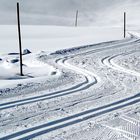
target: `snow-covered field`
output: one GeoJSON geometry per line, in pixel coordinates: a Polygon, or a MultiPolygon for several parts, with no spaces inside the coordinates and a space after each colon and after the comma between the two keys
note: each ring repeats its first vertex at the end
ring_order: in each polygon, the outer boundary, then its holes
{"type": "Polygon", "coordinates": [[[22,26],[23,44],[23,49],[29,49],[31,53],[23,55],[23,70],[25,76],[21,77],[19,74],[19,60],[17,34],[16,26],[1,26],[0,39],[0,113],[0,139],[3,140],[17,139],[24,140],[28,139],[59,140],[129,140],[139,140],[140,138],[140,81],[140,56],[140,43],[139,34],[129,31],[133,34],[128,34],[126,39],[123,39],[123,30],[119,27],[80,27],[76,28],[72,27],[42,26],[22,26]]]}

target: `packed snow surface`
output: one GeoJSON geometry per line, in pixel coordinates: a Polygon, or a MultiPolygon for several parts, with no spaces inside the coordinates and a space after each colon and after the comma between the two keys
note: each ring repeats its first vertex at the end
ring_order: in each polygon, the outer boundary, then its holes
{"type": "Polygon", "coordinates": [[[130,32],[124,40],[123,37],[122,28],[116,27],[111,28],[107,27],[98,28],[96,27],[82,27],[74,28],[70,27],[36,26],[22,26],[23,44],[23,49],[29,49],[31,53],[23,53],[23,68],[24,76],[20,76],[19,71],[19,63],[18,44],[16,30],[16,26],[1,26],[2,32],[0,32],[0,101],[0,140],[7,140],[17,139],[24,140],[30,139],[45,140],[127,140],[140,140],[140,75],[140,44],[139,31],[130,32]]]}

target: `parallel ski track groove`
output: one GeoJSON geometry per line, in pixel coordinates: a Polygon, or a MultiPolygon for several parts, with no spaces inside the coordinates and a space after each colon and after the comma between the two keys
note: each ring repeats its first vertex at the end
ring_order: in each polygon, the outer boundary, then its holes
{"type": "MultiPolygon", "coordinates": [[[[98,82],[96,78],[97,77],[94,77],[95,81],[92,83],[88,84],[89,82],[88,78],[87,77],[86,75],[85,78],[86,80],[82,83],[73,87],[72,87],[68,89],[63,90],[56,92],[43,95],[30,98],[20,100],[9,102],[4,103],[0,104],[0,110],[11,108],[17,106],[19,106],[27,104],[36,102],[45,100],[52,99],[58,97],[60,97],[71,94],[72,93],[79,91],[84,90],[97,83],[98,82]],[[81,87],[83,88],[77,90],[77,88],[80,88],[81,87]],[[81,86],[85,85],[85,87],[83,87],[81,86]],[[69,93],[64,93],[67,92],[69,93]]],[[[129,40],[123,40],[125,41],[118,44],[115,43],[115,45],[110,45],[109,47],[105,47],[107,46],[98,49],[94,49],[87,52],[86,52],[79,54],[73,56],[65,57],[62,59],[60,59],[56,60],[57,63],[62,60],[63,60],[63,64],[68,59],[81,55],[86,54],[99,52],[114,48],[115,47],[117,48],[126,46],[131,44],[136,43],[140,40],[138,39],[133,39],[133,38],[129,40]]]]}
{"type": "MultiPolygon", "coordinates": [[[[111,112],[128,106],[133,105],[140,102],[140,93],[138,93],[138,94],[121,100],[116,102],[99,107],[95,108],[82,112],[81,112],[77,114],[60,119],[52,121],[42,125],[26,129],[0,138],[0,140],[5,140],[9,139],[16,138],[20,137],[20,140],[24,140],[33,138],[50,132],[58,129],[73,125],[92,118],[106,114],[111,112]],[[47,128],[47,127],[51,127],[52,128],[47,128]],[[38,132],[33,132],[36,131],[38,132]],[[41,130],[42,129],[44,130],[41,130]]],[[[103,48],[98,49],[83,53],[77,55],[82,55],[88,53],[98,52],[103,51],[105,50],[114,48],[114,46],[110,47],[108,47],[103,49],[103,48]]],[[[123,47],[132,44],[132,46],[134,42],[138,41],[139,40],[134,40],[134,41],[123,43],[118,45],[118,47],[116,44],[116,48],[121,47],[123,47]]],[[[63,59],[63,63],[72,57],[73,59],[73,56],[69,57],[67,57],[63,59]]],[[[2,105],[9,104],[7,103],[6,103],[2,105]]],[[[99,82],[95,80],[94,82],[99,82]]],[[[77,56],[76,54],[75,56],[77,56]]],[[[94,78],[96,78],[95,76],[94,78]]],[[[90,84],[89,86],[91,86],[90,84]]],[[[64,94],[66,94],[65,92],[64,94]]],[[[87,79],[88,81],[88,78],[87,79]]]]}
{"type": "Polygon", "coordinates": [[[20,131],[16,133],[0,138],[0,140],[5,140],[14,138],[18,137],[22,137],[20,140],[24,140],[33,138],[55,130],[76,124],[87,120],[98,116],[104,115],[113,111],[118,110],[122,108],[130,106],[140,102],[140,93],[137,94],[137,95],[126,98],[107,105],[95,108],[82,112],[81,112],[77,114],[60,119],[54,121],[38,126],[20,131]],[[50,128],[46,128],[51,126],[53,126],[55,127],[50,128]],[[38,132],[34,132],[32,131],[40,131],[38,132]],[[28,136],[24,136],[24,134],[27,135],[29,135],[28,136]],[[40,129],[45,129],[41,131],[40,129]],[[34,133],[32,134],[30,134],[32,132],[34,133]],[[56,126],[54,125],[58,125],[56,126]],[[23,135],[23,137],[21,136],[23,135]]]}

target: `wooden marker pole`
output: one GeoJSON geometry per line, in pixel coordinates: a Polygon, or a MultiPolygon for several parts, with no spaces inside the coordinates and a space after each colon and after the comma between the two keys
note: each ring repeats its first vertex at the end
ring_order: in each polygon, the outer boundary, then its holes
{"type": "Polygon", "coordinates": [[[124,39],[126,36],[126,12],[124,12],[124,39]]]}
{"type": "Polygon", "coordinates": [[[18,29],[19,42],[19,46],[20,58],[20,75],[23,76],[23,72],[22,63],[22,49],[21,36],[20,22],[20,14],[19,3],[17,3],[17,15],[18,29]]]}
{"type": "Polygon", "coordinates": [[[76,28],[78,25],[78,11],[77,9],[76,13],[75,26],[76,28]]]}

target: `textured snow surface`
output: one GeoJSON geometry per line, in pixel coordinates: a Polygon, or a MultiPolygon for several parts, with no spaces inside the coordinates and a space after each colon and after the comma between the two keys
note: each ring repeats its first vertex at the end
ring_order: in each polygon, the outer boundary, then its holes
{"type": "MultiPolygon", "coordinates": [[[[122,39],[123,37],[123,28],[121,27],[76,27],[78,28],[72,27],[68,27],[62,26],[64,27],[58,26],[41,26],[37,25],[39,26],[23,26],[21,27],[22,41],[22,45],[23,49],[28,49],[32,52],[45,51],[49,52],[53,52],[57,50],[75,47],[97,43],[113,40],[118,39],[122,39]]],[[[15,53],[19,51],[18,46],[18,37],[17,26],[13,25],[14,26],[8,25],[0,25],[0,50],[0,54],[13,52],[15,53]]]]}
{"type": "MultiPolygon", "coordinates": [[[[86,42],[87,44],[82,45],[81,41],[77,41],[77,45],[73,48],[65,49],[61,47],[56,51],[50,53],[46,52],[31,53],[23,56],[23,65],[25,76],[23,77],[18,75],[19,58],[18,54],[13,54],[13,51],[8,50],[10,54],[1,54],[0,57],[0,114],[0,140],[7,140],[17,139],[24,140],[28,139],[47,140],[125,140],[140,140],[140,134],[140,70],[139,72],[140,64],[140,40],[138,36],[132,34],[125,39],[122,38],[115,34],[113,29],[112,34],[105,34],[107,30],[104,30],[104,34],[100,34],[100,38],[107,39],[93,42],[86,42]],[[114,36],[111,39],[110,36],[114,36]]],[[[76,41],[76,38],[74,34],[71,40],[76,41]]],[[[120,29],[116,28],[115,30],[120,33],[120,29]]],[[[61,37],[66,41],[68,38],[61,37]]],[[[75,34],[72,29],[71,33],[75,34]]],[[[87,28],[87,32],[89,32],[89,28],[87,28]]]]}

